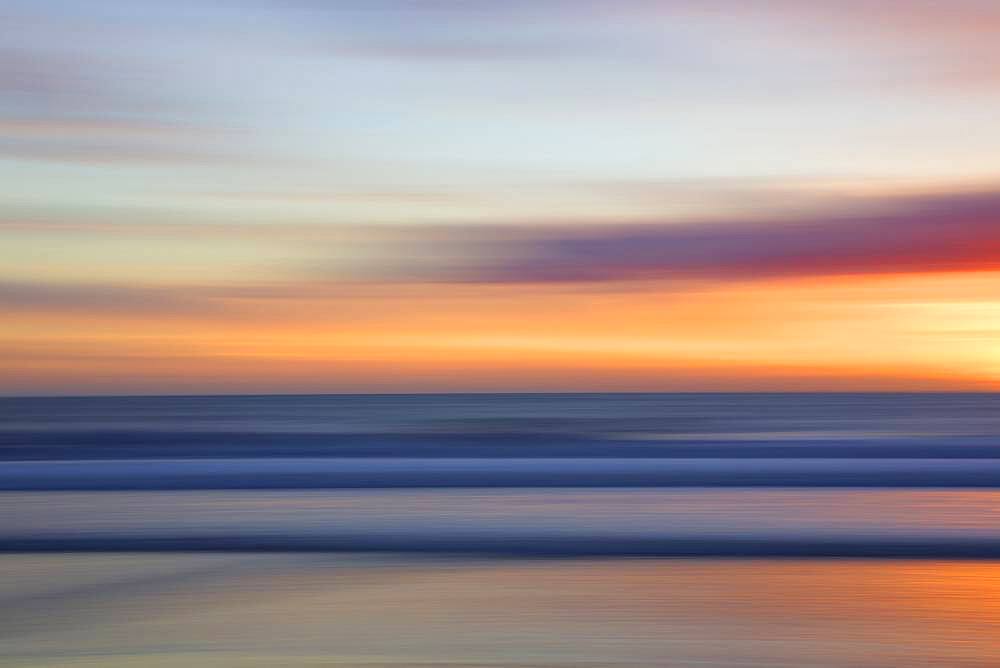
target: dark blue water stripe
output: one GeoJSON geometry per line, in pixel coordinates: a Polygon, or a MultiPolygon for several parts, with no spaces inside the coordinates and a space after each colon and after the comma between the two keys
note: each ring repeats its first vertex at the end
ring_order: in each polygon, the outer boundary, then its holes
{"type": "Polygon", "coordinates": [[[299,536],[221,534],[216,536],[195,538],[175,535],[125,536],[9,536],[0,538],[0,553],[51,552],[386,552],[391,553],[477,555],[488,557],[707,557],[751,558],[755,557],[925,559],[1000,559],[1000,539],[923,537],[859,538],[793,536],[700,538],[642,537],[628,538],[599,536],[570,538],[540,535],[463,537],[426,535],[419,538],[410,535],[388,536],[381,535],[299,536]]]}
{"type": "Polygon", "coordinates": [[[910,459],[768,459],[613,459],[591,458],[506,459],[344,458],[307,459],[272,459],[133,460],[6,462],[0,464],[0,491],[63,490],[290,489],[556,487],[824,487],[925,488],[929,487],[1000,488],[1000,460],[910,459]]]}

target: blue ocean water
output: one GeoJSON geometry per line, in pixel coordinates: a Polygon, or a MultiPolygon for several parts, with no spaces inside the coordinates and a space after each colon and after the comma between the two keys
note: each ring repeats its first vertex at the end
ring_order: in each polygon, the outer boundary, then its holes
{"type": "Polygon", "coordinates": [[[440,395],[310,395],[0,398],[0,457],[8,460],[127,458],[336,457],[701,457],[994,458],[1000,453],[1000,394],[484,394],[440,395]]]}
{"type": "Polygon", "coordinates": [[[0,488],[13,511],[0,518],[0,548],[8,550],[306,550],[545,555],[1000,556],[1000,529],[994,521],[1000,493],[1000,394],[476,394],[472,395],[386,395],[10,398],[0,400],[0,488]]]}

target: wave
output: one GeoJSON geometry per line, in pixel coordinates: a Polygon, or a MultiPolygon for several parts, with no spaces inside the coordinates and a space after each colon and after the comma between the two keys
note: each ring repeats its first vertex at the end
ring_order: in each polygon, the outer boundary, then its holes
{"type": "Polygon", "coordinates": [[[289,536],[269,534],[256,535],[240,533],[193,537],[186,535],[102,536],[7,536],[0,540],[0,553],[38,552],[352,552],[424,554],[447,554],[490,557],[662,557],[740,557],[935,559],[977,559],[1000,558],[1000,539],[988,538],[924,536],[882,538],[874,537],[775,536],[671,537],[658,536],[616,537],[610,541],[607,536],[497,535],[433,536],[348,534],[335,536],[289,536]]]}
{"type": "Polygon", "coordinates": [[[175,429],[85,430],[0,430],[0,461],[51,459],[55,460],[110,459],[321,457],[532,458],[821,458],[871,459],[888,458],[1000,458],[1000,443],[994,435],[926,435],[885,432],[837,430],[789,430],[781,432],[671,432],[642,430],[574,433],[529,431],[515,428],[499,433],[464,431],[418,433],[401,431],[389,432],[312,433],[289,431],[186,431],[175,429]]]}
{"type": "Polygon", "coordinates": [[[1000,461],[969,459],[846,459],[794,458],[785,459],[517,458],[358,458],[298,458],[36,461],[4,462],[0,468],[0,491],[75,490],[315,489],[405,488],[586,487],[918,487],[1000,488],[1000,461]]]}

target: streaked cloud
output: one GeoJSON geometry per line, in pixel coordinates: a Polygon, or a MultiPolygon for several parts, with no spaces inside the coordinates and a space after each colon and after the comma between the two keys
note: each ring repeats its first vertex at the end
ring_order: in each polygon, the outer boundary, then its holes
{"type": "Polygon", "coordinates": [[[61,314],[85,313],[103,317],[114,316],[160,316],[220,313],[228,308],[220,301],[207,299],[203,296],[176,288],[99,283],[99,284],[13,281],[0,281],[0,306],[8,316],[18,313],[42,312],[61,314]]]}
{"type": "Polygon", "coordinates": [[[127,144],[107,145],[83,141],[72,143],[62,142],[58,144],[0,140],[0,159],[36,160],[97,165],[134,164],[156,164],[189,163],[204,165],[229,165],[244,164],[246,158],[233,154],[227,155],[216,151],[193,148],[127,144]]]}
{"type": "MultiPolygon", "coordinates": [[[[1000,192],[989,192],[891,200],[875,207],[819,217],[767,222],[756,220],[704,223],[568,225],[531,228],[510,226],[487,231],[464,228],[452,230],[455,247],[474,252],[479,261],[464,264],[454,259],[460,252],[447,253],[447,245],[439,246],[442,256],[456,263],[435,278],[446,281],[495,283],[606,282],[640,280],[728,280],[839,275],[982,271],[1000,269],[1000,192]]],[[[413,271],[414,278],[422,276],[420,270],[413,271]]]]}

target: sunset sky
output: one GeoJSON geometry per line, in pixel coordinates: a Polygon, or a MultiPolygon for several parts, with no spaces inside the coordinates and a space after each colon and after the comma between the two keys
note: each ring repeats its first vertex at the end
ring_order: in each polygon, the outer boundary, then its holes
{"type": "Polygon", "coordinates": [[[0,394],[504,391],[1000,390],[1000,2],[992,0],[5,0],[0,18],[0,394]]]}

